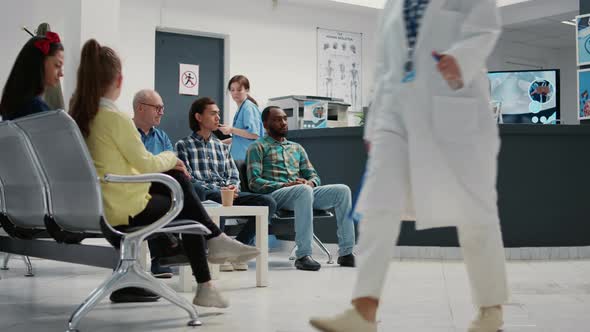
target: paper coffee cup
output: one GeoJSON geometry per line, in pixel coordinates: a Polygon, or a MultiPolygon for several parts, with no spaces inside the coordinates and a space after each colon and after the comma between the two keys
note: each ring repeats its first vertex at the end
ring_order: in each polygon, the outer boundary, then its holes
{"type": "Polygon", "coordinates": [[[234,190],[226,189],[222,189],[221,192],[222,205],[225,206],[233,206],[234,194],[234,190]]]}

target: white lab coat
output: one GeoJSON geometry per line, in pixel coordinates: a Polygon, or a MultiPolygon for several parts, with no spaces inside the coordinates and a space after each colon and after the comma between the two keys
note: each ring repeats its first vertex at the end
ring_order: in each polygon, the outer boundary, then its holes
{"type": "MultiPolygon", "coordinates": [[[[407,40],[403,15],[403,0],[389,0],[385,7],[377,38],[378,42],[375,94],[368,116],[365,138],[369,143],[376,134],[396,132],[402,134],[407,140],[408,155],[398,157],[408,159],[410,171],[410,183],[405,216],[415,216],[418,228],[425,228],[497,222],[496,188],[497,154],[499,150],[498,132],[489,103],[489,85],[486,75],[485,63],[499,36],[501,28],[495,0],[431,0],[421,21],[415,51],[415,81],[402,84],[403,67],[407,57],[407,40]],[[431,55],[432,51],[454,56],[460,67],[465,87],[456,91],[451,90],[436,68],[436,62],[431,55]]],[[[373,189],[365,187],[358,203],[358,212],[377,209],[387,210],[387,199],[378,199],[379,195],[368,193],[373,189]]],[[[387,169],[377,173],[387,177],[387,169]]]]}

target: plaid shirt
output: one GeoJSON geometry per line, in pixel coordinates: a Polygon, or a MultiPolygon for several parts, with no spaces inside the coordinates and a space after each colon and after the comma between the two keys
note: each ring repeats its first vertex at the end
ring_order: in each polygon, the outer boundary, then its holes
{"type": "Polygon", "coordinates": [[[184,162],[187,168],[188,172],[192,175],[193,181],[207,189],[215,189],[231,185],[235,185],[239,189],[239,175],[238,170],[229,151],[229,147],[212,134],[208,140],[204,139],[195,132],[189,136],[178,141],[175,145],[178,158],[184,162]]]}
{"type": "Polygon", "coordinates": [[[286,140],[280,142],[267,135],[253,143],[249,147],[247,153],[247,174],[250,191],[264,194],[272,192],[283,187],[285,183],[294,181],[298,178],[303,178],[313,182],[317,187],[321,184],[320,179],[309,159],[305,150],[300,144],[286,140]]]}

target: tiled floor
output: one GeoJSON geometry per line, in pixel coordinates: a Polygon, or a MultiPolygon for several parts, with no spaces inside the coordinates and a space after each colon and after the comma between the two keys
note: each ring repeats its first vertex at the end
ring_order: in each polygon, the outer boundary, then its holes
{"type": "MultiPolygon", "coordinates": [[[[341,268],[334,265],[326,265],[318,272],[306,272],[294,270],[284,254],[271,254],[270,288],[255,288],[255,271],[222,273],[222,279],[216,283],[231,300],[232,305],[228,310],[200,309],[203,327],[193,328],[186,327],[187,317],[183,311],[162,300],[154,304],[132,304],[114,305],[105,300],[80,325],[81,331],[235,331],[276,332],[312,331],[307,322],[309,316],[335,313],[347,307],[355,274],[354,269],[341,268]]],[[[380,316],[380,331],[445,332],[465,331],[465,327],[474,314],[468,291],[468,283],[463,265],[460,261],[425,260],[421,261],[403,260],[392,262],[380,316]]],[[[568,261],[526,261],[510,262],[508,267],[512,296],[511,302],[505,307],[506,332],[566,331],[579,332],[590,331],[590,260],[572,260],[568,261]]],[[[109,270],[42,260],[33,260],[36,276],[32,278],[23,277],[24,269],[22,261],[15,259],[10,263],[11,271],[0,271],[0,331],[64,331],[69,315],[94,287],[107,276],[109,270]]],[[[192,299],[192,293],[182,293],[186,297],[192,299]]]]}

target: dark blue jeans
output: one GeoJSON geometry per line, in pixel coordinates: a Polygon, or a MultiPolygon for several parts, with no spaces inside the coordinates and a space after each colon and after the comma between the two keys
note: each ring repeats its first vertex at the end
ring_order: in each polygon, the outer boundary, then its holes
{"type": "MultiPolygon", "coordinates": [[[[234,205],[243,206],[268,206],[268,216],[269,224],[272,217],[275,214],[277,205],[275,201],[270,195],[258,194],[247,192],[239,192],[237,197],[234,201],[234,205]]],[[[255,218],[251,217],[247,217],[249,219],[235,239],[245,244],[250,244],[253,240],[255,236],[255,218]]],[[[207,189],[197,184],[194,184],[195,191],[202,201],[209,200],[221,203],[221,194],[219,189],[207,189]]],[[[221,218],[220,223],[220,227],[223,231],[224,225],[224,218],[221,218]]]]}

